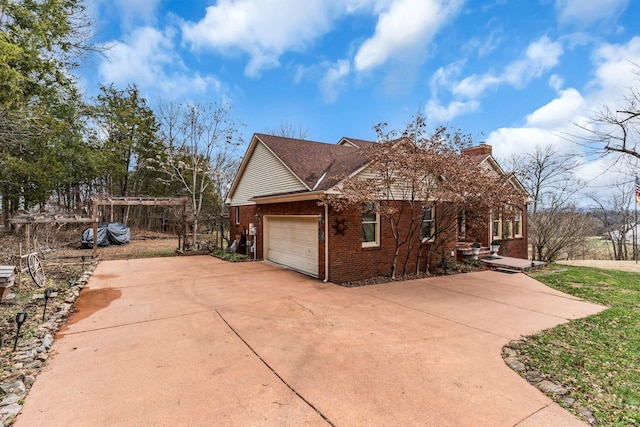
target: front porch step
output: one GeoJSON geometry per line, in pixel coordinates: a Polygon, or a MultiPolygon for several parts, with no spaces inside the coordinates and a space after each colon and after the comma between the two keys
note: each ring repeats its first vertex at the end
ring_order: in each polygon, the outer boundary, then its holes
{"type": "MultiPolygon", "coordinates": [[[[484,258],[489,257],[493,255],[489,247],[481,247],[478,256],[478,258],[484,258]]],[[[473,250],[464,248],[462,249],[457,249],[461,254],[464,257],[470,257],[474,256],[472,251],[473,250]]]]}

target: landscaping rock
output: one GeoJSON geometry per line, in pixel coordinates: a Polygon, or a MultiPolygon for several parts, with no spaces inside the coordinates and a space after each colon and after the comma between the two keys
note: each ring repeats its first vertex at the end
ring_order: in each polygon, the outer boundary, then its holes
{"type": "Polygon", "coordinates": [[[26,388],[30,389],[33,384],[34,384],[35,380],[35,376],[31,375],[25,375],[23,381],[24,384],[26,388]]]}
{"type": "Polygon", "coordinates": [[[1,402],[0,400],[0,406],[5,406],[17,403],[24,397],[24,395],[20,396],[12,393],[12,394],[7,395],[1,402]]]}
{"type": "Polygon", "coordinates": [[[533,384],[538,383],[543,380],[543,377],[541,373],[537,371],[528,371],[526,374],[526,378],[528,382],[533,383],[533,384]]]}
{"type": "Polygon", "coordinates": [[[526,368],[524,364],[518,360],[514,358],[510,357],[511,358],[506,358],[505,361],[512,369],[518,372],[525,372],[526,368]]]}
{"type": "Polygon", "coordinates": [[[0,408],[0,417],[2,417],[2,421],[6,423],[7,419],[18,414],[21,409],[20,405],[16,403],[15,403],[0,408]]]}
{"type": "Polygon", "coordinates": [[[578,408],[578,412],[581,416],[585,418],[585,419],[589,424],[594,426],[598,425],[598,421],[597,420],[593,414],[588,408],[582,406],[578,408]]]}
{"type": "Polygon", "coordinates": [[[512,358],[517,356],[517,352],[513,349],[508,347],[504,347],[503,350],[505,357],[512,358]]]}
{"type": "Polygon", "coordinates": [[[13,382],[0,384],[0,388],[7,394],[12,394],[10,393],[18,394],[22,394],[26,393],[26,389],[25,385],[22,380],[18,380],[13,382]]]}
{"type": "Polygon", "coordinates": [[[42,341],[42,345],[45,349],[49,349],[51,347],[53,340],[53,338],[51,334],[46,334],[48,335],[45,335],[42,341]]]}
{"type": "Polygon", "coordinates": [[[546,380],[544,380],[537,384],[537,387],[542,391],[546,393],[548,393],[556,395],[563,395],[567,394],[568,391],[564,388],[550,381],[546,380]]]}
{"type": "Polygon", "coordinates": [[[29,363],[25,365],[24,366],[25,369],[40,369],[42,366],[42,362],[38,360],[36,360],[34,361],[29,363]]]}

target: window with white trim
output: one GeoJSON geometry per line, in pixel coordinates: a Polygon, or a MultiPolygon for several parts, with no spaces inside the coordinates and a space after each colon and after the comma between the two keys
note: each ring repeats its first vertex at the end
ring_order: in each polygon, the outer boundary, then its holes
{"type": "Polygon", "coordinates": [[[367,202],[362,204],[362,247],[378,246],[380,241],[379,236],[380,232],[379,223],[379,215],[376,202],[367,202]]]}
{"type": "Polygon", "coordinates": [[[493,216],[492,228],[493,230],[492,232],[493,240],[500,240],[502,236],[502,219],[500,214],[498,213],[494,213],[493,216]]]}
{"type": "Polygon", "coordinates": [[[504,228],[503,233],[504,231],[503,238],[505,239],[509,239],[514,237],[513,234],[513,222],[511,218],[509,218],[504,221],[504,228]]]}
{"type": "Polygon", "coordinates": [[[240,224],[240,208],[241,207],[237,206],[235,208],[235,223],[236,225],[240,224]]]}
{"type": "Polygon", "coordinates": [[[434,240],[435,228],[434,206],[424,206],[423,211],[421,229],[421,241],[424,243],[434,240]]]}
{"type": "Polygon", "coordinates": [[[514,217],[514,237],[522,237],[522,216],[521,212],[517,212],[514,217]]]}

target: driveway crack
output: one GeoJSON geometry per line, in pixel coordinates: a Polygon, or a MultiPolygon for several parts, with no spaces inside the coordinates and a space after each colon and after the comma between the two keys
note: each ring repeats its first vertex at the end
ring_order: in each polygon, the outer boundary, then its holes
{"type": "Polygon", "coordinates": [[[303,401],[311,408],[323,419],[331,426],[334,427],[336,426],[316,407],[304,397],[294,388],[269,365],[256,351],[238,332],[237,330],[233,328],[220,312],[216,309],[215,311],[222,320],[229,328],[247,347],[280,381],[297,396],[303,401]]]}
{"type": "Polygon", "coordinates": [[[306,311],[310,313],[313,317],[319,318],[320,317],[316,315],[315,312],[306,306],[295,300],[291,298],[288,298],[288,299],[296,304],[306,311]]]}

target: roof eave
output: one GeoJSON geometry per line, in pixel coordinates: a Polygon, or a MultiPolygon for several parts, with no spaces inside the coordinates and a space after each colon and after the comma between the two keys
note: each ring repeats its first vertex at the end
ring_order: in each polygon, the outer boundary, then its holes
{"type": "Polygon", "coordinates": [[[280,194],[261,196],[255,196],[248,200],[256,204],[279,203],[299,201],[315,200],[319,200],[327,192],[323,191],[311,191],[307,192],[292,194],[280,194]]]}

